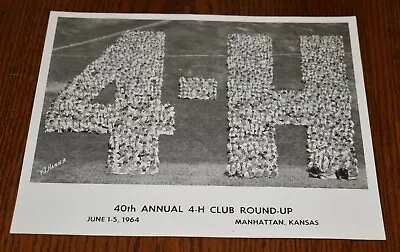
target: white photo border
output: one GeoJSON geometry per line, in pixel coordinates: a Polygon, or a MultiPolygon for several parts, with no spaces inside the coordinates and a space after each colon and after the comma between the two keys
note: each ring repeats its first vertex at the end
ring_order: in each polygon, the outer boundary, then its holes
{"type": "MultiPolygon", "coordinates": [[[[18,196],[10,233],[68,234],[142,236],[194,236],[209,237],[310,238],[370,239],[385,240],[385,235],[380,203],[364,83],[357,28],[356,17],[264,17],[172,14],[132,14],[110,13],[76,13],[51,11],[50,15],[38,81],[21,175],[18,196]],[[159,185],[69,184],[47,184],[30,182],[31,175],[46,87],[46,86],[58,17],[79,18],[125,19],[174,20],[193,20],[230,22],[295,23],[348,23],[349,29],[353,63],[368,183],[368,189],[355,189],[243,187],[159,185]],[[315,227],[301,226],[284,227],[276,226],[251,226],[235,225],[234,220],[243,216],[235,214],[204,214],[185,212],[180,214],[168,213],[147,214],[139,213],[134,214],[144,219],[138,224],[118,225],[106,223],[86,223],[87,216],[114,215],[113,209],[116,204],[133,204],[139,206],[146,204],[182,205],[185,209],[191,205],[208,207],[217,206],[259,206],[292,207],[294,210],[290,218],[299,219],[319,219],[321,224],[315,227]]],[[[261,218],[256,216],[244,216],[248,218],[261,218]]]]}

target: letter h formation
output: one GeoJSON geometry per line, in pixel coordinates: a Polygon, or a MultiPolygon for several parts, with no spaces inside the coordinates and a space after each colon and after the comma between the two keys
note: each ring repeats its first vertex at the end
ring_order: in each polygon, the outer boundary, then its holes
{"type": "Polygon", "coordinates": [[[275,141],[275,130],[278,125],[302,125],[307,127],[307,150],[310,156],[307,170],[312,177],[326,178],[353,179],[357,177],[358,171],[353,139],[354,131],[354,124],[351,118],[351,97],[346,74],[346,67],[344,60],[343,38],[339,36],[300,36],[302,81],[305,88],[299,92],[284,90],[276,91],[273,85],[273,68],[272,39],[266,34],[229,34],[228,39],[228,116],[229,124],[228,163],[227,170],[229,175],[248,178],[257,177],[264,177],[275,178],[279,175],[277,163],[278,153],[275,141]]]}

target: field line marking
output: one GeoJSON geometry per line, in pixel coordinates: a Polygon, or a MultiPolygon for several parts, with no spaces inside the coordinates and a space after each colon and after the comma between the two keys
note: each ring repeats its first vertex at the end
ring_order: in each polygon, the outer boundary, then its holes
{"type": "MultiPolygon", "coordinates": [[[[58,51],[64,49],[82,45],[90,43],[101,40],[119,35],[126,31],[125,29],[124,31],[122,31],[111,34],[96,38],[80,42],[58,47],[53,49],[52,51],[58,51]]],[[[136,30],[151,27],[166,23],[170,22],[170,20],[164,20],[141,26],[131,29],[128,30],[136,30]]]]}

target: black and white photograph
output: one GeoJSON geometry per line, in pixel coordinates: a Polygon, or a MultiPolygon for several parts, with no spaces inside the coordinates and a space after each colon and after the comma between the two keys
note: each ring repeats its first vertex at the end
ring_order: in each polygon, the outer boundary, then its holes
{"type": "Polygon", "coordinates": [[[31,182],[58,183],[193,185],[282,187],[368,188],[348,27],[347,23],[258,23],[175,20],[143,20],[68,18],[59,17],[57,24],[31,178],[31,182]]]}
{"type": "Polygon", "coordinates": [[[240,237],[385,239],[376,175],[356,22],[355,17],[259,17],[169,14],[80,13],[52,12],[50,16],[40,70],[11,232],[26,233],[104,235],[240,237]]]}
{"type": "Polygon", "coordinates": [[[348,27],[347,23],[264,23],[173,20],[143,20],[68,18],[60,17],[57,23],[32,173],[31,181],[45,183],[67,183],[191,185],[282,187],[368,188],[348,27]]]}

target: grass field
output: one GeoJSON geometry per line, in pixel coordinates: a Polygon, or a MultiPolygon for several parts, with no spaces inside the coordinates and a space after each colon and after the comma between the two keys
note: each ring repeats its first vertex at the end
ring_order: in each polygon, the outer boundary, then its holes
{"type": "MultiPolygon", "coordinates": [[[[110,183],[204,185],[239,186],[321,187],[338,188],[367,188],[367,184],[358,112],[347,27],[342,24],[316,24],[312,25],[292,24],[268,24],[238,23],[190,22],[174,21],[168,22],[123,20],[85,20],[61,18],[57,28],[53,53],[50,66],[43,112],[44,113],[59,91],[75,76],[100,55],[102,51],[115,41],[119,32],[128,29],[162,30],[166,33],[164,77],[162,92],[162,101],[171,103],[175,109],[175,134],[171,136],[160,135],[160,173],[154,176],[142,175],[132,176],[110,175],[105,168],[109,135],[103,135],[83,133],[44,133],[42,117],[31,181],[50,183],[110,183]],[[226,86],[227,73],[226,64],[226,35],[233,32],[248,33],[269,33],[274,40],[274,84],[277,89],[302,90],[300,69],[299,36],[312,34],[329,35],[335,34],[344,36],[346,56],[350,89],[353,95],[352,111],[355,124],[355,143],[360,166],[360,177],[355,181],[310,179],[305,171],[308,158],[306,150],[306,128],[299,126],[278,126],[276,139],[279,155],[278,163],[280,170],[280,177],[274,180],[262,179],[238,179],[230,178],[224,174],[227,158],[227,109],[226,86]],[[178,99],[178,80],[181,75],[215,78],[218,82],[217,100],[207,101],[178,99]],[[39,174],[39,170],[66,157],[66,163],[50,171],[44,175],[39,174]]],[[[96,101],[103,103],[112,102],[115,91],[111,86],[102,91],[96,101]]]]}
{"type": "MultiPolygon", "coordinates": [[[[280,166],[280,177],[276,179],[239,179],[235,177],[228,177],[223,173],[225,166],[221,164],[205,163],[190,164],[170,163],[162,163],[160,166],[160,172],[155,176],[144,175],[124,176],[109,174],[105,174],[105,170],[100,167],[104,167],[104,163],[100,161],[92,161],[81,165],[68,163],[52,170],[44,176],[35,173],[32,178],[35,182],[50,183],[85,183],[108,184],[143,184],[166,185],[200,185],[237,186],[288,187],[304,187],[305,184],[310,188],[340,188],[353,189],[366,188],[359,185],[366,184],[365,170],[362,170],[359,179],[350,181],[333,179],[325,180],[310,178],[304,171],[304,169],[297,166],[280,166]]],[[[44,164],[37,163],[36,166],[39,167],[44,164]]]]}

